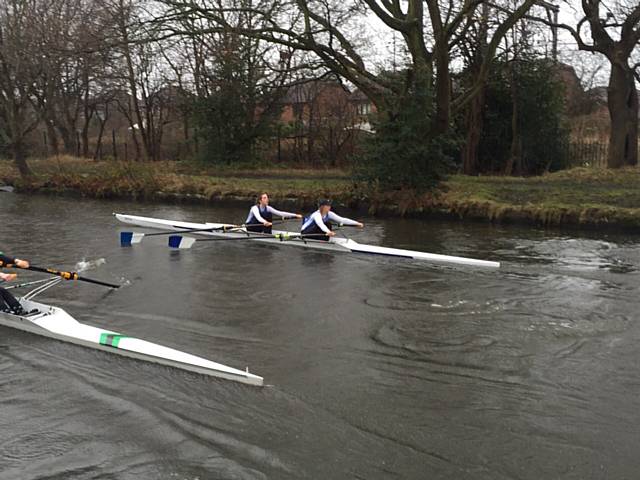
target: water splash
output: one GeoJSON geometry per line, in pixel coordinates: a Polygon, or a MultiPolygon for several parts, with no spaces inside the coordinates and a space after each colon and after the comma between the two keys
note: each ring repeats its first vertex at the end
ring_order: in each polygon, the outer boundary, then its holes
{"type": "Polygon", "coordinates": [[[106,263],[105,258],[100,258],[93,260],[88,260],[84,259],[75,265],[75,270],[78,272],[82,272],[95,269],[106,263]]]}

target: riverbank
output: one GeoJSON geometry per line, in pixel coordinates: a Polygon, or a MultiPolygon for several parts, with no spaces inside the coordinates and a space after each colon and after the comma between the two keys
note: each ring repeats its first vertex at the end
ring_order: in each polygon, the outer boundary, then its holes
{"type": "Polygon", "coordinates": [[[96,162],[68,157],[29,161],[35,175],[29,179],[22,179],[10,161],[0,161],[0,182],[14,186],[17,191],[86,196],[96,198],[128,198],[153,201],[196,202],[251,202],[258,192],[267,191],[278,204],[303,210],[312,209],[318,198],[327,197],[348,208],[380,215],[423,217],[433,216],[480,220],[503,223],[523,223],[552,226],[610,227],[628,229],[640,229],[640,169],[632,168],[615,171],[579,168],[532,178],[452,176],[433,194],[417,195],[410,191],[382,192],[367,188],[353,180],[349,172],[340,170],[284,169],[272,168],[264,170],[228,168],[216,168],[173,162],[142,163],[96,162]]]}
{"type": "Polygon", "coordinates": [[[430,208],[444,210],[461,218],[479,219],[502,223],[524,223],[549,226],[610,227],[628,230],[640,230],[640,168],[613,170],[590,168],[575,168],[537,177],[522,178],[516,177],[472,177],[456,175],[447,182],[441,195],[437,196],[430,208]]]}
{"type": "Polygon", "coordinates": [[[341,202],[351,203],[351,196],[355,189],[348,174],[340,170],[282,169],[272,168],[258,172],[254,169],[211,168],[189,163],[169,162],[140,163],[130,162],[97,162],[70,157],[57,158],[30,160],[29,164],[35,174],[30,178],[22,178],[10,161],[0,161],[0,182],[14,186],[18,192],[35,192],[53,194],[78,195],[96,198],[127,198],[152,201],[161,200],[196,202],[202,203],[225,200],[252,200],[259,192],[266,191],[275,199],[305,207],[314,205],[319,197],[332,197],[341,202]]]}

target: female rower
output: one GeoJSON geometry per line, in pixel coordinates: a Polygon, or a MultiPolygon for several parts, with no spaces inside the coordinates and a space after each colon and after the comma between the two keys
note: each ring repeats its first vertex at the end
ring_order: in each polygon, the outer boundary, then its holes
{"type": "MultiPolygon", "coordinates": [[[[7,290],[1,287],[0,288],[0,311],[17,315],[23,315],[27,314],[18,300],[7,290]]],[[[17,259],[5,255],[0,252],[0,267],[5,267],[16,266],[20,268],[29,268],[29,262],[25,260],[17,259]]],[[[0,281],[9,281],[13,280],[18,276],[15,274],[7,274],[0,272],[0,281]]]]}
{"type": "Polygon", "coordinates": [[[270,234],[272,233],[272,223],[274,215],[283,218],[302,218],[302,215],[277,210],[269,205],[269,197],[267,193],[262,193],[258,198],[257,202],[250,210],[249,214],[245,223],[247,231],[270,234]]]}
{"type": "Polygon", "coordinates": [[[304,219],[301,230],[301,235],[311,235],[315,237],[319,240],[324,240],[328,241],[330,237],[335,236],[335,232],[332,231],[332,222],[341,225],[356,226],[363,229],[364,224],[348,218],[341,217],[331,211],[332,206],[330,200],[320,200],[318,210],[304,219]]]}

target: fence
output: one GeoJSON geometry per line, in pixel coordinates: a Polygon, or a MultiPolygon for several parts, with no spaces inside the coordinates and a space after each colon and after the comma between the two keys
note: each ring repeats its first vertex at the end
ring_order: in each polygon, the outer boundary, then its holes
{"type": "MultiPolygon", "coordinates": [[[[138,136],[138,147],[141,152],[137,151],[135,142],[131,133],[111,129],[103,133],[102,138],[98,142],[98,137],[94,135],[89,137],[87,157],[98,160],[113,159],[128,161],[144,157],[142,139],[138,136]]],[[[160,147],[159,158],[176,160],[193,157],[194,152],[197,148],[196,142],[184,140],[173,135],[167,134],[160,147]]],[[[32,136],[30,143],[30,154],[39,157],[48,157],[56,153],[50,143],[46,131],[36,131],[32,136]]],[[[79,132],[76,132],[74,152],[68,152],[78,157],[83,156],[81,138],[79,132]]],[[[57,146],[60,154],[64,149],[61,144],[57,146]]]]}
{"type": "Polygon", "coordinates": [[[588,142],[570,142],[568,148],[568,162],[570,167],[591,167],[598,168],[607,166],[608,143],[604,142],[588,142]]]}
{"type": "MultiPolygon", "coordinates": [[[[332,135],[319,136],[311,144],[308,135],[281,135],[258,142],[252,153],[258,158],[265,159],[275,162],[315,164],[318,159],[325,159],[333,165],[343,165],[356,149],[360,133],[353,131],[349,135],[334,142],[327,142],[325,137],[332,139],[332,135]]],[[[141,151],[138,155],[133,137],[130,132],[112,129],[105,131],[99,144],[97,136],[89,137],[88,157],[98,160],[112,159],[123,160],[134,160],[145,154],[141,151]]],[[[569,141],[566,150],[568,167],[580,167],[603,168],[607,167],[608,142],[600,137],[579,141],[569,141]]],[[[200,148],[197,135],[193,135],[188,140],[175,132],[167,132],[164,136],[158,158],[174,160],[187,159],[198,155],[200,148]]],[[[30,153],[35,156],[46,157],[54,154],[48,140],[46,132],[41,130],[32,134],[30,153]]],[[[80,144],[80,135],[76,134],[76,155],[81,157],[80,144]]]]}

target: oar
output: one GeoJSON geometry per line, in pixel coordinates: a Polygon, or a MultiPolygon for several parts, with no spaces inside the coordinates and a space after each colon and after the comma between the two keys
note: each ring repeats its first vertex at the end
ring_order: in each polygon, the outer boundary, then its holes
{"type": "Polygon", "coordinates": [[[170,248],[181,249],[188,249],[192,247],[195,242],[214,241],[235,241],[258,240],[268,238],[279,239],[280,241],[284,241],[296,239],[303,239],[324,238],[328,237],[324,234],[262,234],[258,232],[251,232],[246,236],[240,237],[218,238],[202,238],[198,239],[191,237],[184,237],[181,235],[173,235],[169,237],[168,245],[170,248]]]}
{"type": "MultiPolygon", "coordinates": [[[[149,233],[126,231],[120,233],[120,240],[121,246],[129,246],[141,243],[145,237],[153,236],[174,235],[176,234],[176,230],[168,231],[149,233]]],[[[228,231],[242,229],[252,225],[237,225],[228,224],[221,227],[215,227],[191,229],[186,228],[182,230],[177,231],[182,234],[189,233],[221,231],[228,231]]],[[[273,226],[275,224],[285,223],[287,219],[283,220],[278,220],[271,222],[273,226]]]]}
{"type": "MultiPolygon", "coordinates": [[[[43,283],[53,281],[49,278],[45,278],[47,279],[44,279],[33,281],[18,284],[14,284],[6,287],[3,287],[7,290],[12,289],[23,288],[23,287],[35,285],[43,283]]],[[[1,284],[4,281],[0,281],[1,284]]]]}
{"type": "MultiPolygon", "coordinates": [[[[120,238],[121,246],[130,246],[133,244],[141,243],[144,237],[153,236],[172,235],[176,233],[176,229],[171,231],[166,231],[150,233],[147,234],[139,232],[133,232],[125,231],[120,233],[120,238]]],[[[215,227],[192,229],[186,229],[179,231],[182,233],[186,233],[209,232],[227,229],[240,228],[239,226],[231,225],[226,225],[222,227],[215,227]]]]}
{"type": "MultiPolygon", "coordinates": [[[[113,284],[85,277],[80,277],[77,272],[68,272],[55,270],[55,269],[39,267],[31,265],[27,270],[50,274],[51,275],[58,276],[66,280],[71,280],[82,281],[115,289],[120,288],[120,285],[113,284]]],[[[15,266],[12,268],[21,268],[16,266],[15,266]]]]}

